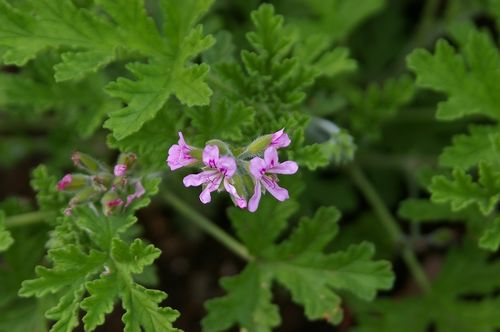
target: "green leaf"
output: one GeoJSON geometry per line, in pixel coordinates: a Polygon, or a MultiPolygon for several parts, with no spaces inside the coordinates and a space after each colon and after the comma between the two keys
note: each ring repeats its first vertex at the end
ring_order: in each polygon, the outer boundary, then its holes
{"type": "Polygon", "coordinates": [[[152,59],[147,63],[138,63],[130,64],[126,67],[138,80],[122,78],[108,85],[107,90],[112,96],[123,99],[127,104],[125,108],[111,113],[109,119],[104,126],[111,129],[115,138],[120,140],[136,132],[149,120],[153,119],[172,94],[176,96],[186,106],[204,105],[208,104],[212,91],[204,81],[209,69],[207,64],[187,64],[192,58],[202,51],[210,47],[214,41],[211,36],[204,37],[201,26],[194,27],[195,22],[207,11],[211,4],[212,0],[191,0],[189,5],[185,4],[181,5],[172,0],[163,0],[162,4],[164,17],[164,30],[167,38],[166,55],[152,59]]]}
{"type": "Polygon", "coordinates": [[[291,153],[291,159],[297,162],[300,166],[304,166],[311,170],[315,170],[320,167],[326,167],[330,162],[330,142],[324,143],[317,143],[310,145],[305,146],[299,149],[298,151],[291,153]]]}
{"type": "Polygon", "coordinates": [[[106,314],[112,313],[115,301],[118,295],[119,291],[116,278],[113,276],[104,276],[102,278],[86,283],[86,287],[90,295],[81,302],[81,308],[87,312],[83,319],[85,331],[93,331],[98,326],[104,323],[106,314]]]}
{"type": "Polygon", "coordinates": [[[187,110],[188,115],[191,119],[193,127],[197,129],[199,133],[198,137],[199,141],[204,143],[209,140],[214,138],[241,141],[244,137],[242,131],[252,125],[255,111],[250,107],[245,106],[242,102],[237,102],[232,104],[226,98],[211,107],[198,109],[192,108],[187,110]]]}
{"type": "Polygon", "coordinates": [[[325,318],[332,323],[337,324],[342,319],[341,301],[340,296],[334,291],[347,290],[365,300],[373,300],[377,290],[391,288],[394,280],[389,261],[373,261],[374,247],[367,243],[350,246],[347,250],[334,253],[324,253],[325,248],[337,234],[340,214],[336,208],[320,208],[314,217],[301,219],[298,226],[285,240],[275,244],[275,240],[284,229],[286,220],[294,211],[290,208],[278,210],[280,206],[265,205],[262,213],[249,214],[232,208],[229,212],[230,218],[240,237],[255,257],[255,262],[251,262],[240,275],[224,279],[221,286],[229,293],[221,298],[208,301],[206,307],[209,313],[202,323],[206,331],[224,331],[235,325],[250,331],[271,331],[280,321],[276,306],[271,303],[271,291],[273,281],[277,281],[290,291],[293,300],[303,306],[307,317],[312,320],[325,318]],[[270,210],[274,212],[274,219],[269,219],[270,210]]]}
{"type": "Polygon", "coordinates": [[[133,273],[142,273],[145,266],[148,266],[152,264],[156,258],[160,256],[161,251],[151,244],[147,245],[140,239],[135,239],[130,246],[123,241],[116,239],[114,239],[112,244],[111,253],[115,261],[121,264],[126,265],[128,270],[133,273]]]}
{"type": "Polygon", "coordinates": [[[323,75],[329,77],[337,76],[342,73],[346,73],[354,71],[357,69],[357,62],[349,57],[349,51],[347,48],[343,48],[339,47],[330,52],[324,54],[314,63],[313,68],[323,75]]]}
{"type": "Polygon", "coordinates": [[[62,62],[54,66],[55,72],[55,78],[57,82],[59,82],[74,79],[80,79],[91,72],[96,72],[114,59],[114,54],[109,52],[108,50],[97,50],[95,51],[77,52],[79,53],[71,52],[63,53],[61,56],[62,62]]]}
{"type": "Polygon", "coordinates": [[[33,171],[32,176],[31,185],[36,192],[37,192],[36,197],[40,210],[45,211],[58,211],[66,206],[66,199],[62,192],[57,191],[57,183],[58,179],[54,176],[49,175],[47,169],[44,165],[40,165],[33,171]]]}
{"type": "Polygon", "coordinates": [[[70,245],[63,248],[50,250],[49,255],[50,259],[54,262],[54,267],[50,269],[45,267],[40,266],[36,267],[37,279],[28,280],[23,282],[19,295],[24,297],[35,296],[40,297],[50,293],[54,293],[65,287],[81,284],[84,282],[88,275],[101,272],[102,267],[106,260],[106,255],[97,251],[91,251],[88,255],[84,253],[76,245],[70,245]]]}
{"type": "Polygon", "coordinates": [[[500,119],[500,113],[497,106],[500,102],[500,96],[497,92],[497,83],[500,78],[500,74],[497,69],[500,65],[500,55],[489,36],[485,33],[472,31],[463,51],[463,55],[457,54],[452,46],[445,40],[438,41],[434,55],[422,49],[415,50],[408,58],[408,66],[417,74],[417,85],[446,93],[449,97],[448,101],[438,104],[437,119],[450,120],[473,114],[482,114],[495,119],[500,119]]]}
{"type": "Polygon", "coordinates": [[[165,107],[159,111],[155,118],[146,123],[139,131],[123,139],[118,141],[111,135],[108,136],[108,144],[112,147],[118,148],[123,152],[131,152],[135,153],[143,166],[156,171],[164,168],[168,149],[173,144],[178,141],[178,132],[182,130],[184,122],[183,115],[179,109],[179,106],[172,103],[167,103],[165,107]]]}
{"type": "Polygon", "coordinates": [[[479,164],[479,178],[477,182],[473,181],[472,176],[460,169],[454,169],[452,179],[442,176],[437,176],[433,178],[430,188],[432,194],[431,199],[437,203],[450,203],[453,211],[458,211],[463,209],[472,204],[477,204],[483,214],[486,215],[490,214],[500,200],[500,173],[495,167],[490,164],[483,162],[479,164]]]}
{"type": "Polygon", "coordinates": [[[173,321],[179,316],[178,312],[172,309],[159,307],[158,304],[166,298],[166,293],[156,290],[150,290],[136,284],[128,284],[120,295],[123,302],[123,306],[126,311],[122,318],[125,325],[124,332],[139,332],[143,331],[162,332],[180,331],[172,326],[173,321]]]}
{"type": "Polygon", "coordinates": [[[449,253],[433,285],[433,289],[430,293],[407,297],[396,300],[382,299],[369,306],[359,303],[355,304],[354,309],[358,318],[358,326],[354,331],[359,332],[397,332],[401,331],[424,332],[433,326],[435,332],[445,332],[458,331],[462,332],[475,331],[494,331],[500,327],[500,320],[497,314],[499,299],[492,294],[500,283],[490,276],[500,273],[500,264],[496,262],[488,262],[488,255],[467,247],[449,253]],[[469,294],[474,294],[479,297],[473,300],[467,299],[469,294]],[[407,321],[411,321],[414,323],[409,325],[407,321]],[[415,316],[420,319],[412,320],[415,316]]]}
{"type": "Polygon", "coordinates": [[[277,327],[281,323],[278,307],[271,303],[272,295],[270,288],[271,279],[269,275],[255,264],[251,262],[242,273],[236,276],[223,278],[221,281],[222,286],[229,294],[224,297],[207,301],[205,306],[208,311],[208,315],[202,321],[203,330],[207,332],[225,331],[229,330],[232,326],[237,325],[249,331],[257,331],[261,332],[270,331],[273,327],[277,327]]]}
{"type": "Polygon", "coordinates": [[[46,312],[46,317],[49,319],[57,321],[51,328],[50,332],[69,332],[74,330],[78,326],[79,322],[79,306],[84,290],[83,285],[79,285],[79,287],[76,287],[72,290],[61,297],[57,305],[46,312]]]}
{"type": "Polygon", "coordinates": [[[440,156],[439,161],[440,165],[448,167],[455,167],[467,169],[475,166],[482,161],[490,163],[495,165],[500,166],[500,127],[496,126],[470,126],[470,135],[458,135],[453,138],[453,145],[445,148],[440,156]]]}
{"type": "Polygon", "coordinates": [[[500,217],[493,220],[492,224],[487,227],[485,231],[479,240],[479,244],[481,248],[487,249],[493,251],[497,251],[500,245],[500,217]]]}
{"type": "Polygon", "coordinates": [[[408,76],[405,75],[398,78],[392,78],[387,80],[381,84],[374,83],[370,84],[366,90],[361,89],[358,87],[350,87],[345,90],[343,94],[353,109],[349,109],[349,116],[348,120],[351,124],[354,133],[357,133],[366,139],[371,140],[380,138],[382,126],[388,121],[396,116],[400,110],[412,100],[415,94],[415,86],[413,80],[408,76]]]}
{"type": "Polygon", "coordinates": [[[10,232],[6,229],[5,222],[6,216],[5,218],[5,214],[1,209],[0,211],[0,252],[6,251],[9,247],[13,244],[14,240],[12,237],[10,232]]]}
{"type": "Polygon", "coordinates": [[[251,253],[260,254],[272,245],[274,241],[287,225],[288,218],[294,214],[298,210],[298,205],[295,201],[289,200],[282,203],[276,201],[272,198],[263,197],[256,212],[251,213],[246,210],[238,209],[233,207],[229,209],[228,214],[234,228],[235,228],[238,235],[246,245],[251,253]]]}

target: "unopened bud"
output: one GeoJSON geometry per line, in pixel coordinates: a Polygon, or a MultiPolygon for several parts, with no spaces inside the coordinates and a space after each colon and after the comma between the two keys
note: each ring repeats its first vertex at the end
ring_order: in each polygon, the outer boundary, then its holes
{"type": "Polygon", "coordinates": [[[71,206],[75,206],[82,203],[92,200],[95,196],[99,194],[99,191],[92,187],[86,187],[77,193],[70,201],[69,205],[71,206]]]}
{"type": "Polygon", "coordinates": [[[126,171],[131,169],[137,159],[137,156],[133,153],[122,153],[118,159],[117,165],[115,167],[115,175],[117,176],[121,176],[123,175],[118,175],[116,174],[117,168],[117,166],[122,165],[118,170],[123,169],[126,171]]]}
{"type": "Polygon", "coordinates": [[[75,166],[79,167],[91,173],[95,173],[99,171],[101,167],[100,163],[92,157],[86,154],[79,152],[74,152],[71,158],[75,166]]]}
{"type": "Polygon", "coordinates": [[[247,152],[253,155],[258,154],[263,151],[271,144],[273,136],[274,135],[270,134],[268,135],[260,136],[247,146],[246,151],[247,152]]]}
{"type": "Polygon", "coordinates": [[[57,190],[62,191],[75,191],[79,190],[88,185],[88,176],[87,176],[80,174],[67,174],[58,182],[57,186],[57,190]]]}
{"type": "Polygon", "coordinates": [[[108,216],[109,215],[118,207],[123,205],[124,203],[123,201],[116,192],[117,191],[109,191],[102,197],[101,202],[104,215],[108,216]]]}

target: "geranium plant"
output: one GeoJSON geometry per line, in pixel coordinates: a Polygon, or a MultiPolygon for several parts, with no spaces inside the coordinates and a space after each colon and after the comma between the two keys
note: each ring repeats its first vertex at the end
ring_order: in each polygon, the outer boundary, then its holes
{"type": "Polygon", "coordinates": [[[499,51],[500,1],[282,0],[271,1],[157,0],[0,0],[0,332],[51,331],[125,331],[129,332],[216,331],[435,331],[493,332],[500,329],[499,264],[496,253],[500,245],[500,55],[499,51]]]}

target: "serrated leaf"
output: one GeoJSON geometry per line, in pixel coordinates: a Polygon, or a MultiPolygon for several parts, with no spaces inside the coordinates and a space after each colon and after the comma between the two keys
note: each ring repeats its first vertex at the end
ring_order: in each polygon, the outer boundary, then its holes
{"type": "Polygon", "coordinates": [[[445,40],[438,41],[434,55],[422,49],[415,50],[407,59],[408,65],[417,75],[417,84],[421,86],[445,93],[449,96],[448,101],[438,104],[437,119],[450,120],[473,114],[482,114],[495,119],[500,119],[500,113],[497,106],[500,102],[500,97],[496,83],[500,78],[498,70],[500,63],[500,56],[492,41],[486,33],[472,31],[463,50],[463,55],[457,54],[453,47],[445,40]]]}
{"type": "Polygon", "coordinates": [[[105,319],[106,314],[108,314],[112,312],[114,304],[119,292],[117,281],[114,275],[112,276],[105,276],[93,281],[86,283],[86,288],[90,295],[81,302],[80,307],[87,312],[83,318],[85,331],[93,331],[98,326],[103,324],[105,319]]]}
{"type": "Polygon", "coordinates": [[[150,60],[147,64],[137,63],[126,66],[138,80],[133,81],[129,79],[121,78],[109,85],[107,90],[112,96],[124,99],[127,103],[126,107],[110,114],[110,119],[105,123],[105,127],[111,129],[115,138],[120,140],[136,132],[149,120],[153,119],[157,113],[167,101],[171,95],[175,95],[183,104],[191,106],[208,104],[212,91],[204,81],[209,68],[206,64],[194,64],[186,66],[188,61],[202,51],[210,47],[214,41],[211,36],[204,37],[201,27],[193,28],[198,18],[206,12],[212,1],[208,0],[192,0],[189,6],[184,3],[181,7],[176,1],[164,0],[162,4],[164,17],[164,30],[167,37],[167,55],[150,60]]]}
{"type": "Polygon", "coordinates": [[[97,246],[103,250],[109,250],[109,246],[113,238],[117,235],[124,232],[136,222],[137,218],[133,216],[114,215],[106,216],[97,213],[93,210],[86,207],[78,207],[73,210],[72,215],[74,222],[82,231],[86,233],[89,237],[97,246]]]}
{"type": "Polygon", "coordinates": [[[54,293],[67,286],[84,282],[88,275],[99,272],[107,258],[104,253],[92,250],[88,255],[84,253],[76,245],[69,245],[63,248],[50,250],[49,255],[50,259],[54,262],[54,267],[49,269],[45,267],[39,266],[35,270],[39,278],[28,280],[23,282],[19,295],[24,297],[35,296],[40,297],[50,293],[54,293]]]}
{"type": "Polygon", "coordinates": [[[79,79],[91,72],[96,72],[114,59],[114,52],[110,54],[109,50],[98,50],[94,51],[78,52],[79,53],[71,52],[63,53],[61,56],[62,62],[54,66],[56,82],[59,82],[74,79],[79,79]]]}
{"type": "Polygon", "coordinates": [[[492,221],[492,224],[488,226],[483,234],[479,240],[479,247],[493,251],[499,250],[500,242],[500,218],[496,218],[496,219],[492,221]]]}
{"type": "Polygon", "coordinates": [[[167,307],[159,307],[158,304],[166,298],[166,293],[156,290],[149,290],[137,284],[129,284],[125,290],[120,295],[123,302],[123,306],[126,311],[122,318],[125,325],[124,332],[139,332],[143,331],[162,332],[177,332],[180,331],[172,326],[173,321],[179,316],[178,312],[167,307]]]}
{"type": "Polygon", "coordinates": [[[188,115],[191,119],[193,127],[197,129],[199,133],[198,137],[199,141],[204,143],[209,140],[214,138],[238,141],[243,139],[243,135],[242,131],[253,123],[255,111],[241,102],[231,103],[229,100],[225,99],[209,108],[196,109],[192,108],[187,110],[188,115]]]}
{"type": "Polygon", "coordinates": [[[263,198],[257,211],[253,213],[243,210],[235,208],[229,209],[228,214],[234,228],[235,228],[238,235],[246,245],[251,253],[261,253],[269,247],[286,226],[288,218],[295,213],[298,208],[298,204],[294,201],[289,200],[282,203],[276,201],[272,198],[263,198]]]}
{"type": "Polygon", "coordinates": [[[439,161],[440,165],[450,167],[455,167],[467,169],[473,167],[482,161],[497,165],[500,165],[500,127],[496,126],[471,126],[469,135],[458,135],[453,138],[453,144],[445,148],[440,156],[439,161]]]}
{"type": "Polygon", "coordinates": [[[84,291],[83,284],[80,284],[60,298],[58,304],[54,307],[50,309],[46,312],[46,317],[49,319],[54,320],[57,322],[51,327],[50,332],[70,332],[74,330],[74,328],[78,326],[79,322],[78,311],[79,313],[79,304],[84,291]]]}
{"type": "Polygon", "coordinates": [[[431,199],[437,203],[450,203],[453,211],[458,211],[472,204],[477,204],[483,214],[486,215],[490,214],[500,200],[500,173],[491,164],[483,163],[479,163],[479,177],[478,182],[473,181],[472,176],[460,169],[455,169],[451,180],[444,176],[437,176],[433,178],[430,190],[432,194],[431,199]]]}
{"type": "Polygon", "coordinates": [[[156,171],[164,168],[168,149],[173,144],[177,142],[178,138],[178,132],[182,130],[183,121],[183,114],[179,111],[179,107],[168,102],[165,108],[158,112],[155,118],[146,123],[139,131],[123,139],[118,141],[111,135],[108,136],[108,144],[113,147],[119,148],[122,152],[132,152],[136,154],[141,161],[141,165],[156,171]]]}
{"type": "Polygon", "coordinates": [[[151,265],[155,259],[159,257],[161,251],[151,244],[147,245],[141,239],[136,239],[129,245],[122,241],[117,239],[114,239],[112,244],[111,253],[116,262],[124,265],[131,273],[142,273],[145,266],[151,265]]]}
{"type": "Polygon", "coordinates": [[[315,170],[320,167],[326,167],[330,162],[330,147],[328,142],[324,143],[317,143],[305,146],[295,152],[291,155],[291,159],[295,160],[299,165],[304,166],[311,170],[315,170]]]}
{"type": "Polygon", "coordinates": [[[272,294],[270,288],[270,279],[268,274],[258,268],[256,264],[249,264],[242,273],[236,276],[225,278],[221,280],[222,287],[229,293],[225,297],[207,301],[205,305],[208,311],[208,315],[202,321],[203,330],[208,332],[227,331],[232,325],[237,325],[249,331],[263,332],[272,330],[272,328],[278,326],[281,320],[279,315],[279,311],[277,306],[271,303],[272,294]]]}
{"type": "MultiPolygon", "coordinates": [[[[367,243],[350,246],[347,250],[330,254],[324,253],[324,249],[335,236],[338,230],[337,222],[340,216],[339,212],[334,208],[321,208],[313,218],[303,218],[294,232],[285,240],[275,245],[274,240],[283,230],[283,221],[279,220],[279,226],[265,226],[273,221],[266,215],[247,214],[235,209],[229,211],[230,217],[239,235],[255,257],[255,262],[251,262],[240,275],[222,280],[222,286],[229,294],[207,302],[208,315],[201,324],[208,331],[224,331],[235,325],[250,331],[269,331],[279,323],[279,317],[276,313],[276,308],[271,302],[272,281],[277,281],[290,291],[293,300],[304,307],[306,315],[309,319],[318,319],[325,318],[332,323],[337,324],[342,318],[341,301],[340,296],[334,291],[347,290],[365,300],[372,300],[378,290],[392,287],[394,278],[389,261],[373,261],[374,247],[367,243]]],[[[279,212],[273,209],[278,216],[287,210],[279,212]]]]}
{"type": "Polygon", "coordinates": [[[66,204],[66,200],[62,192],[57,191],[57,183],[58,179],[54,176],[49,175],[46,166],[40,165],[33,171],[32,176],[31,185],[36,192],[37,192],[36,196],[37,200],[40,210],[47,211],[58,211],[63,208],[66,204]]]}

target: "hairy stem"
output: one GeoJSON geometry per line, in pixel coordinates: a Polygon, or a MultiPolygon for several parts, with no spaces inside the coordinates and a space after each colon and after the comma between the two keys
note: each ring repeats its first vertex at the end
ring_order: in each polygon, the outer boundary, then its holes
{"type": "Polygon", "coordinates": [[[404,246],[402,253],[402,258],[420,287],[426,292],[430,292],[430,285],[427,277],[413,251],[405,242],[405,236],[394,217],[390,212],[374,187],[360,168],[356,165],[352,165],[349,170],[349,173],[354,182],[363,194],[373,209],[375,213],[386,229],[395,245],[402,243],[404,246]]]}
{"type": "Polygon", "coordinates": [[[46,219],[54,216],[56,214],[52,211],[36,211],[32,212],[6,217],[5,224],[6,228],[11,228],[23,226],[30,225],[42,222],[46,219]]]}
{"type": "Polygon", "coordinates": [[[243,245],[230,235],[216,225],[210,220],[197,212],[191,207],[169,191],[164,191],[163,196],[167,203],[174,208],[190,221],[195,224],[218,241],[244,260],[249,261],[253,260],[253,258],[249,253],[245,246],[243,245]]]}

